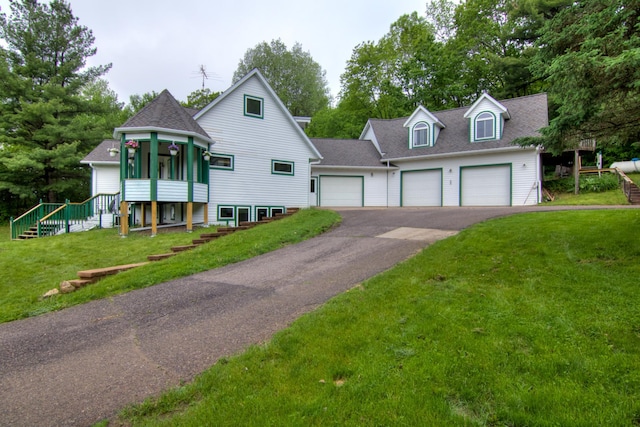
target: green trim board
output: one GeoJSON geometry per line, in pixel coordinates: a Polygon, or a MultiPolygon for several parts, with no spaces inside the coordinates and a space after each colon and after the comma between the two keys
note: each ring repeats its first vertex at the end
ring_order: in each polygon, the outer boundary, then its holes
{"type": "Polygon", "coordinates": [[[210,157],[209,164],[210,169],[227,170],[233,171],[235,167],[235,157],[234,155],[218,153],[212,153],[210,157]],[[221,160],[225,159],[229,160],[229,166],[225,166],[217,163],[225,163],[221,160]]]}
{"type": "Polygon", "coordinates": [[[259,97],[245,94],[244,97],[244,114],[246,117],[250,117],[262,119],[264,118],[264,98],[259,97]]]}
{"type": "MultiPolygon", "coordinates": [[[[499,167],[509,167],[509,201],[508,206],[513,206],[513,163],[498,163],[496,164],[488,164],[478,165],[464,166],[460,166],[459,171],[459,206],[464,206],[463,201],[464,194],[463,193],[463,174],[465,170],[473,169],[477,169],[499,167]]],[[[487,206],[493,206],[492,204],[487,206]]]]}
{"type": "Polygon", "coordinates": [[[291,176],[295,175],[295,162],[291,161],[279,160],[271,159],[271,173],[275,175],[284,175],[291,176]]]}

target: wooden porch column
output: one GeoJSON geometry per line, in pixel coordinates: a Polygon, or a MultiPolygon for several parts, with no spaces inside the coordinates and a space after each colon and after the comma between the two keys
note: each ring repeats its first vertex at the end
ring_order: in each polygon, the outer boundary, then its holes
{"type": "Polygon", "coordinates": [[[141,227],[145,227],[146,223],[145,218],[145,209],[146,205],[147,204],[143,203],[141,205],[141,227]]]}
{"type": "Polygon", "coordinates": [[[151,216],[152,216],[151,220],[152,232],[152,236],[155,236],[157,233],[157,201],[152,201],[151,204],[151,216]]]}
{"type": "Polygon", "coordinates": [[[208,227],[208,203],[205,203],[204,206],[204,226],[207,227],[208,227]]]}
{"type": "Polygon", "coordinates": [[[186,230],[187,232],[191,232],[193,228],[193,202],[188,202],[187,205],[187,221],[186,230]]]}
{"type": "Polygon", "coordinates": [[[120,234],[123,236],[127,236],[129,231],[129,226],[128,203],[125,201],[121,201],[120,206],[120,234]]]}

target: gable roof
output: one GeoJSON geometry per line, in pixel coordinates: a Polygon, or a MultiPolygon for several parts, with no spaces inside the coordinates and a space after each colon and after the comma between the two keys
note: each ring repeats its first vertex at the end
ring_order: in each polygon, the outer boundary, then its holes
{"type": "Polygon", "coordinates": [[[498,108],[502,115],[506,119],[510,119],[510,114],[507,108],[502,104],[489,95],[488,93],[484,92],[468,109],[464,116],[465,118],[469,118],[477,107],[483,100],[487,100],[498,108]]]}
{"type": "Polygon", "coordinates": [[[103,141],[88,154],[79,162],[83,164],[99,163],[108,164],[106,163],[119,165],[120,157],[118,156],[111,157],[107,149],[114,148],[120,148],[120,141],[112,139],[108,139],[103,141]]]}
{"type": "Polygon", "coordinates": [[[148,131],[161,131],[197,137],[205,140],[209,142],[213,142],[208,135],[193,118],[187,110],[179,104],[166,88],[158,96],[122,125],[114,130],[114,138],[117,138],[119,134],[127,132],[148,131]]]}
{"type": "Polygon", "coordinates": [[[421,104],[406,121],[403,126],[407,127],[412,120],[413,120],[415,116],[421,113],[426,115],[433,123],[441,128],[445,128],[446,126],[440,120],[424,107],[421,104]]]}
{"type": "Polygon", "coordinates": [[[370,140],[325,139],[316,138],[312,138],[311,140],[323,157],[318,166],[345,167],[351,167],[376,168],[383,167],[380,161],[381,155],[370,140]]]}
{"type": "Polygon", "coordinates": [[[548,125],[547,95],[545,93],[510,99],[501,101],[501,105],[510,112],[511,119],[505,122],[501,140],[493,140],[470,143],[469,138],[469,121],[464,117],[468,107],[439,111],[432,114],[448,126],[441,131],[434,146],[429,146],[410,149],[407,140],[407,129],[402,125],[406,122],[406,118],[391,119],[369,119],[369,125],[375,134],[381,150],[384,154],[381,160],[388,160],[437,155],[448,155],[460,153],[499,149],[515,149],[521,147],[512,145],[513,140],[520,137],[539,135],[539,130],[548,125]]]}
{"type": "Polygon", "coordinates": [[[312,143],[286,107],[264,77],[257,68],[255,68],[247,74],[196,114],[193,118],[197,120],[208,112],[227,98],[247,81],[252,78],[257,79],[276,103],[277,106],[282,112],[290,124],[304,141],[317,159],[322,158],[321,154],[312,143]]]}

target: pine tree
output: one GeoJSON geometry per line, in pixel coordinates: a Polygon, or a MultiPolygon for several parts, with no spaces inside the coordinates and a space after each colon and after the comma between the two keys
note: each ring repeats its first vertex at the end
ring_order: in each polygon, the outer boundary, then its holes
{"type": "Polygon", "coordinates": [[[111,65],[86,67],[86,60],[96,53],[92,31],[78,24],[78,18],[74,17],[69,3],[62,0],[53,0],[47,5],[34,0],[11,1],[11,15],[0,14],[0,37],[6,43],[6,47],[0,47],[0,192],[19,198],[27,205],[42,199],[48,202],[59,202],[67,198],[77,200],[89,194],[89,171],[78,163],[105,135],[105,120],[91,120],[91,116],[103,114],[104,103],[95,102],[89,97],[83,96],[83,91],[109,70],[111,65]]]}

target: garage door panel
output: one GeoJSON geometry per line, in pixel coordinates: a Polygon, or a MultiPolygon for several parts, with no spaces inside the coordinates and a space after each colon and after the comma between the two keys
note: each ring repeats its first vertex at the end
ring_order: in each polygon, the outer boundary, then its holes
{"type": "Polygon", "coordinates": [[[402,206],[442,206],[442,170],[427,170],[425,171],[406,171],[402,173],[402,206]]]}
{"type": "Polygon", "coordinates": [[[363,206],[363,177],[350,177],[322,176],[320,179],[320,205],[330,207],[359,207],[363,206]]]}
{"type": "Polygon", "coordinates": [[[461,172],[461,206],[511,206],[511,169],[510,165],[463,168],[461,172]]]}

